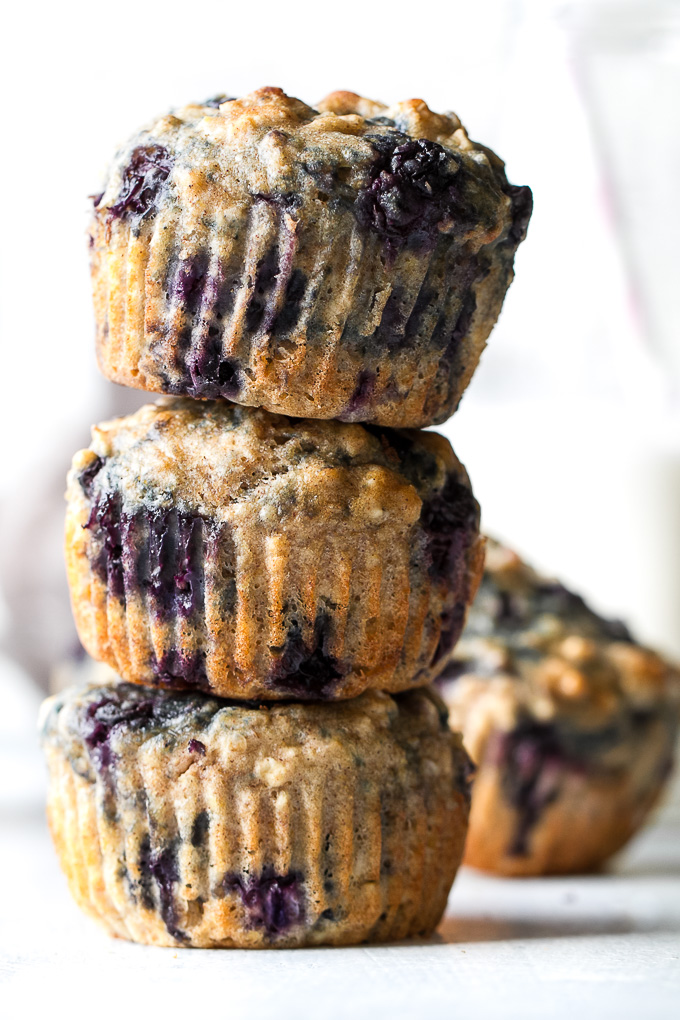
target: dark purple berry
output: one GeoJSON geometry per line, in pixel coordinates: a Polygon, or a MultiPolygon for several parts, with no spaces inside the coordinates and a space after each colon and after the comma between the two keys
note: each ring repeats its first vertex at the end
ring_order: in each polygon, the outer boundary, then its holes
{"type": "Polygon", "coordinates": [[[174,292],[175,300],[183,305],[189,314],[194,314],[199,307],[207,279],[209,259],[209,253],[204,251],[199,253],[191,259],[180,263],[174,283],[174,292]]]}
{"type": "Polygon", "coordinates": [[[348,419],[369,404],[373,396],[376,382],[376,373],[365,369],[358,373],[356,387],[354,391],[342,412],[341,419],[348,419]]]}
{"type": "Polygon", "coordinates": [[[83,490],[88,497],[91,497],[94,480],[96,476],[102,469],[107,459],[96,456],[80,473],[78,477],[79,482],[83,490]]]}
{"type": "Polygon", "coordinates": [[[126,697],[125,692],[121,687],[114,692],[103,693],[101,697],[89,703],[80,721],[80,734],[90,754],[90,758],[94,766],[100,771],[108,769],[114,763],[114,756],[110,746],[111,735],[117,728],[130,727],[137,729],[143,726],[153,718],[154,710],[154,699],[152,695],[126,697]]]}
{"type": "Polygon", "coordinates": [[[304,922],[304,895],[300,875],[295,872],[290,872],[285,875],[277,875],[272,868],[264,868],[260,876],[244,874],[228,874],[223,881],[223,889],[225,893],[238,892],[244,908],[248,925],[253,928],[262,928],[270,936],[279,935],[291,927],[304,922]]]}
{"type": "Polygon", "coordinates": [[[220,326],[209,326],[207,337],[188,354],[187,361],[188,373],[184,373],[184,377],[180,390],[195,397],[210,398],[222,397],[228,399],[236,398],[241,390],[243,379],[238,360],[222,358],[222,330],[220,326]]]}
{"type": "Polygon", "coordinates": [[[245,314],[245,322],[248,332],[257,333],[262,328],[266,331],[272,323],[266,320],[272,316],[267,314],[268,305],[275,289],[277,279],[282,269],[277,248],[271,248],[257,264],[256,273],[253,289],[245,314]]]}
{"type": "MultiPolygon", "coordinates": [[[[155,612],[162,617],[177,614],[186,617],[203,611],[204,597],[204,536],[211,537],[211,525],[200,517],[174,510],[141,510],[131,513],[124,511],[120,493],[106,491],[94,501],[86,526],[92,533],[91,563],[96,574],[107,585],[110,595],[120,598],[125,597],[125,585],[149,591],[155,612]]],[[[93,477],[104,464],[100,461],[89,466],[81,476],[81,484],[91,490],[93,477]]]]}
{"type": "Polygon", "coordinates": [[[307,288],[308,281],[304,272],[296,267],[291,274],[286,287],[283,304],[271,327],[272,334],[276,336],[285,336],[296,324],[300,314],[301,307],[307,288]]]}
{"type": "Polygon", "coordinates": [[[158,683],[171,686],[190,687],[209,691],[210,686],[205,667],[205,651],[186,652],[174,649],[165,652],[160,659],[152,661],[152,666],[155,678],[158,683]]]}
{"type": "Polygon", "coordinates": [[[122,501],[120,494],[110,492],[105,494],[93,504],[88,520],[84,527],[92,532],[95,539],[92,562],[93,571],[107,584],[110,593],[117,598],[124,598],[123,542],[122,501]]]}
{"type": "Polygon", "coordinates": [[[467,549],[471,539],[477,532],[479,521],[479,507],[469,488],[461,483],[454,475],[449,475],[443,488],[424,501],[421,512],[420,522],[427,536],[431,564],[430,569],[431,576],[437,579],[456,577],[463,571],[467,549]]]}
{"type": "Polygon", "coordinates": [[[443,611],[441,618],[441,625],[440,636],[432,662],[433,666],[440,662],[450,654],[455,646],[462,632],[465,620],[466,604],[462,602],[458,602],[451,611],[443,611]]]}
{"type": "Polygon", "coordinates": [[[228,398],[232,398],[237,396],[241,388],[242,382],[240,369],[236,360],[224,359],[219,362],[217,375],[217,379],[221,396],[228,398]]]}
{"type": "Polygon", "coordinates": [[[273,650],[281,652],[269,679],[269,685],[278,692],[284,692],[291,697],[305,700],[314,699],[324,700],[330,697],[337,683],[343,676],[341,665],[334,657],[328,654],[327,648],[330,635],[330,621],[326,614],[320,613],[316,618],[311,645],[305,643],[299,623],[295,621],[290,628],[283,648],[273,650]]]}
{"type": "Polygon", "coordinates": [[[192,846],[197,847],[204,845],[209,828],[209,814],[207,810],[203,810],[197,815],[192,826],[191,839],[192,846]]]}
{"type": "Polygon", "coordinates": [[[177,913],[174,898],[174,888],[179,876],[175,848],[174,844],[151,848],[149,837],[146,836],[140,846],[139,867],[141,876],[142,898],[145,906],[149,909],[155,909],[153,890],[155,886],[158,903],[158,910],[171,936],[179,941],[185,941],[186,937],[177,925],[177,913]]]}
{"type": "Polygon", "coordinates": [[[427,249],[433,246],[442,229],[462,233],[474,226],[475,215],[466,196],[470,174],[459,154],[446,149],[438,143],[424,139],[408,139],[402,134],[394,132],[383,136],[374,136],[370,139],[379,153],[371,169],[369,183],[358,193],[354,207],[356,218],[363,227],[376,233],[382,238],[390,254],[394,256],[406,246],[427,249]]]}
{"type": "Polygon", "coordinates": [[[175,570],[173,578],[176,611],[182,616],[188,617],[197,612],[202,612],[204,607],[203,540],[203,522],[201,518],[178,514],[178,538],[175,570]]]}
{"type": "Polygon", "coordinates": [[[253,195],[253,199],[257,202],[262,202],[273,207],[278,211],[283,211],[292,214],[296,212],[303,203],[302,195],[290,192],[281,193],[257,193],[253,195]]]}
{"type": "Polygon", "coordinates": [[[151,143],[134,149],[127,164],[122,173],[121,185],[117,201],[108,208],[108,215],[112,218],[134,219],[141,222],[151,211],[172,170],[173,158],[165,147],[151,143]]]}
{"type": "Polygon", "coordinates": [[[507,184],[505,191],[511,197],[512,215],[512,225],[509,232],[509,239],[512,244],[517,246],[525,239],[533,209],[533,196],[531,190],[528,186],[519,186],[507,184]]]}
{"type": "Polygon", "coordinates": [[[528,719],[523,721],[512,731],[497,735],[495,746],[492,745],[491,757],[500,768],[502,789],[505,797],[518,813],[518,820],[513,841],[507,852],[512,855],[522,856],[527,854],[530,835],[547,807],[558,798],[565,770],[584,772],[584,761],[565,745],[555,725],[541,723],[528,719]]]}
{"type": "Polygon", "coordinates": [[[219,94],[203,102],[201,105],[211,108],[217,108],[224,103],[234,101],[236,97],[228,97],[223,94],[219,94]]]}

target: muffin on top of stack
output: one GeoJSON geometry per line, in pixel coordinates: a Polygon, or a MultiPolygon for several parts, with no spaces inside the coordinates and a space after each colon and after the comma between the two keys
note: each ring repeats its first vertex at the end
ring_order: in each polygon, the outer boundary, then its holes
{"type": "Polygon", "coordinates": [[[445,420],[457,407],[500,309],[531,211],[531,193],[508,183],[500,159],[470,140],[455,115],[435,115],[418,99],[387,107],[349,93],[334,93],[314,109],[270,87],[239,100],[224,97],[175,111],[136,134],[115,158],[103,193],[96,197],[91,244],[99,363],[112,380],[170,396],[93,430],[92,446],[76,455],[69,477],[66,552],[73,607],[81,640],[90,654],[114,667],[123,680],[59,694],[44,707],[43,739],[50,770],[49,818],[58,853],[77,902],[115,934],[142,942],[180,946],[294,946],[394,939],[431,932],[438,922],[462,854],[468,818],[470,762],[431,683],[449,664],[484,564],[479,512],[465,471],[443,436],[412,430],[445,420]]]}

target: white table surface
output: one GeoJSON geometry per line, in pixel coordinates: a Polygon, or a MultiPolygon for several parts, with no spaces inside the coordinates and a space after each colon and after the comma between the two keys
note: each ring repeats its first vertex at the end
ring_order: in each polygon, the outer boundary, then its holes
{"type": "Polygon", "coordinates": [[[0,670],[0,695],[5,711],[0,728],[0,1015],[4,1018],[37,1016],[37,1010],[77,1018],[131,1017],[234,1018],[246,1017],[305,1018],[375,1017],[572,1018],[653,1018],[680,1017],[680,782],[650,826],[604,875],[534,880],[499,880],[463,868],[457,878],[443,923],[434,939],[387,946],[279,951],[214,951],[154,949],[110,939],[78,911],[69,896],[51,847],[43,815],[44,772],[32,729],[36,698],[7,670],[0,670]]]}

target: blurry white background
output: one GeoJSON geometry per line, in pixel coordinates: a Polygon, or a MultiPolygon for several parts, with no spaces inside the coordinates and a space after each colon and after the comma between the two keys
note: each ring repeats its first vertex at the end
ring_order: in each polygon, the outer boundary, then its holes
{"type": "Polygon", "coordinates": [[[436,109],[455,109],[471,133],[505,158],[510,181],[534,188],[535,212],[502,316],[459,413],[443,428],[468,468],[489,530],[510,542],[547,572],[559,575],[605,612],[628,619],[641,638],[680,656],[680,292],[677,239],[680,234],[680,6],[672,0],[490,0],[378,4],[348,0],[337,7],[315,3],[120,0],[115,4],[45,1],[6,8],[0,47],[4,102],[0,191],[3,201],[0,300],[4,392],[0,407],[0,641],[44,683],[49,664],[75,645],[61,560],[62,482],[73,452],[88,442],[89,424],[149,399],[106,383],[96,372],[85,235],[89,202],[118,143],[150,117],[174,105],[224,92],[239,95],[264,84],[278,85],[312,103],[333,89],[348,89],[389,102],[418,95],[436,109]]]}

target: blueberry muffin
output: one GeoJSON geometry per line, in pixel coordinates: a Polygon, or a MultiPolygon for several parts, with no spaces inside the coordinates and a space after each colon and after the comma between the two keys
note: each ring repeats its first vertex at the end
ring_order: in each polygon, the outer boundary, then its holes
{"type": "Polygon", "coordinates": [[[288,947],[392,940],[430,933],[439,922],[463,851],[469,806],[469,761],[458,736],[449,732],[444,705],[429,688],[393,696],[373,691],[339,704],[233,703],[193,692],[158,691],[120,682],[57,694],[45,703],[42,730],[50,777],[48,815],[55,846],[76,902],[114,935],[156,945],[203,947],[288,947]]]}
{"type": "Polygon", "coordinates": [[[90,237],[99,363],[105,375],[116,382],[150,391],[204,398],[220,397],[296,416],[418,427],[443,421],[454,411],[475,368],[513,276],[513,258],[531,217],[531,191],[508,184],[502,161],[485,147],[471,141],[455,114],[433,114],[422,100],[409,100],[390,107],[344,92],[332,94],[314,109],[274,88],[263,88],[242,99],[221,98],[181,108],[154,121],[131,138],[115,155],[103,192],[95,197],[90,237]]]}
{"type": "Polygon", "coordinates": [[[446,666],[481,575],[484,548],[478,532],[479,512],[465,472],[443,436],[382,430],[378,427],[288,418],[222,401],[166,398],[94,429],[92,447],[75,455],[67,492],[66,559],[76,625],[86,650],[131,682],[182,688],[192,687],[227,697],[278,699],[345,699],[371,687],[391,692],[426,683],[446,666]]]}
{"type": "Polygon", "coordinates": [[[441,688],[455,729],[462,731],[466,748],[477,766],[465,863],[504,875],[532,875],[589,871],[601,865],[640,828],[671,770],[680,699],[680,675],[653,652],[637,645],[622,624],[602,619],[562,585],[538,575],[508,549],[489,540],[484,580],[441,688]]]}

